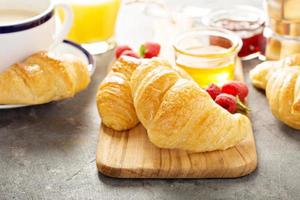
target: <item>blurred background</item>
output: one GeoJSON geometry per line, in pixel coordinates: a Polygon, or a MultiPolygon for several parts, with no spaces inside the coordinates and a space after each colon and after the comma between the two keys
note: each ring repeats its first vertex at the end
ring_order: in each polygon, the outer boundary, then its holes
{"type": "MultiPolygon", "coordinates": [[[[233,0],[228,4],[229,1],[223,0],[216,0],[212,1],[202,0],[195,0],[187,1],[177,0],[139,1],[131,1],[123,1],[122,4],[119,15],[116,28],[116,40],[120,43],[127,43],[129,40],[137,45],[143,41],[153,39],[155,36],[155,29],[154,27],[160,23],[166,23],[169,17],[169,21],[171,24],[172,17],[176,22],[178,27],[176,28],[183,30],[191,25],[191,21],[196,21],[201,26],[201,18],[213,8],[229,8],[235,5],[242,5],[244,4],[263,9],[263,0],[233,0]]],[[[162,34],[164,30],[159,29],[158,32],[162,34]]]]}

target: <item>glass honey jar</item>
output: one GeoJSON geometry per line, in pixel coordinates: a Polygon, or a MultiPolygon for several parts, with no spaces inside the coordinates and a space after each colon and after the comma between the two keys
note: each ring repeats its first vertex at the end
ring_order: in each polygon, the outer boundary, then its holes
{"type": "Polygon", "coordinates": [[[197,30],[181,34],[174,41],[173,45],[175,52],[175,59],[176,65],[183,69],[192,76],[195,81],[203,88],[207,87],[210,83],[221,84],[234,79],[234,74],[237,56],[242,46],[242,42],[239,36],[230,31],[219,28],[202,28],[197,30]]]}

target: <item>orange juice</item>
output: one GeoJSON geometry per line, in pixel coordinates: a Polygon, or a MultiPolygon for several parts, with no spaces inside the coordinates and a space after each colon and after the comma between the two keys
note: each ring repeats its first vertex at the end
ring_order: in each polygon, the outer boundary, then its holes
{"type": "MultiPolygon", "coordinates": [[[[67,0],[67,2],[71,7],[74,14],[74,21],[70,32],[67,38],[80,43],[94,43],[104,41],[110,39],[114,34],[115,24],[117,16],[118,11],[120,6],[121,0],[67,0]]],[[[60,12],[61,16],[63,14],[60,12]]]]}
{"type": "MultiPolygon", "coordinates": [[[[211,58],[207,59],[207,58],[192,57],[187,55],[181,54],[177,54],[176,59],[176,65],[180,67],[190,74],[193,79],[203,88],[207,87],[210,83],[214,83],[219,85],[223,84],[229,80],[234,80],[235,59],[233,57],[211,58]]],[[[191,47],[186,49],[189,53],[200,54],[222,53],[226,49],[222,47],[216,46],[204,46],[202,47],[191,47]]]]}

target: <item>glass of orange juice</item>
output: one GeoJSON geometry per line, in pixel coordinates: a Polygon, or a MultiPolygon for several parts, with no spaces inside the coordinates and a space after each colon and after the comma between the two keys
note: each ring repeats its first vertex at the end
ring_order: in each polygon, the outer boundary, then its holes
{"type": "Polygon", "coordinates": [[[176,65],[180,67],[190,74],[193,79],[203,88],[208,86],[209,84],[214,83],[220,85],[230,80],[234,79],[235,66],[237,57],[237,54],[241,48],[242,44],[242,40],[232,32],[221,28],[204,28],[184,33],[178,36],[175,40],[173,46],[175,50],[175,59],[176,65]]]}
{"type": "MultiPolygon", "coordinates": [[[[119,8],[122,0],[62,0],[69,4],[72,9],[74,15],[74,19],[73,24],[67,38],[78,43],[79,43],[93,54],[103,53],[111,49],[115,46],[114,36],[115,26],[119,8]]],[[[63,18],[63,12],[59,11],[59,15],[63,18]]]]}

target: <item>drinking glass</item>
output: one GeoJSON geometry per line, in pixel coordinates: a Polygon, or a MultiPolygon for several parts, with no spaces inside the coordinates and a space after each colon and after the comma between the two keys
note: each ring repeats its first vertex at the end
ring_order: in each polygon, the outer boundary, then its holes
{"type": "Polygon", "coordinates": [[[300,1],[298,0],[265,0],[264,5],[265,3],[265,9],[269,17],[269,25],[272,30],[277,34],[286,36],[299,37],[300,35],[300,14],[299,10],[300,8],[300,1]]]}
{"type": "MultiPolygon", "coordinates": [[[[64,0],[64,2],[68,3],[72,9],[74,16],[74,21],[70,31],[67,38],[80,44],[89,51],[93,54],[103,53],[111,49],[115,46],[114,34],[115,30],[115,26],[119,8],[122,0],[64,0]]],[[[64,14],[59,9],[59,13],[62,19],[64,14]]]]}

